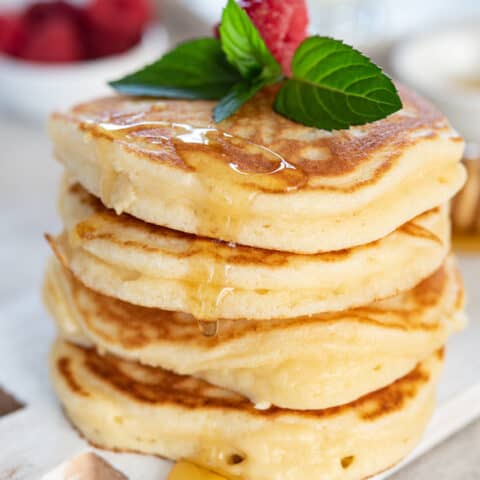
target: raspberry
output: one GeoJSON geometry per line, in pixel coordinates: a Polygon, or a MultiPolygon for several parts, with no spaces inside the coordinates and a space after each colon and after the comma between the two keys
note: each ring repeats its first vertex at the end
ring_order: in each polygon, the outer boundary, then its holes
{"type": "Polygon", "coordinates": [[[82,40],[82,31],[84,19],[82,10],[61,0],[51,2],[39,2],[27,8],[21,16],[21,20],[26,32],[22,46],[15,52],[16,56],[32,61],[47,62],[72,62],[84,59],[86,55],[82,40]]]}
{"type": "Polygon", "coordinates": [[[48,62],[61,62],[74,61],[105,56],[122,52],[127,50],[139,42],[142,32],[152,15],[151,0],[92,0],[82,9],[63,0],[37,2],[24,10],[24,14],[0,16],[0,51],[30,60],[48,62]]]}
{"type": "Polygon", "coordinates": [[[83,21],[83,13],[81,9],[62,0],[56,0],[58,1],[46,2],[40,2],[33,4],[24,11],[23,18],[24,22],[28,23],[29,27],[34,27],[48,21],[53,17],[58,17],[67,18],[77,25],[81,24],[83,21]]]}
{"type": "Polygon", "coordinates": [[[305,0],[241,0],[240,5],[244,8],[254,24],[260,32],[265,42],[272,53],[277,60],[282,66],[284,73],[287,75],[291,74],[291,61],[294,53],[299,44],[305,39],[307,34],[308,16],[305,0]]]}
{"type": "Polygon", "coordinates": [[[108,32],[114,31],[131,37],[140,34],[145,26],[152,17],[152,10],[150,2],[146,0],[93,0],[91,4],[87,6],[86,11],[89,23],[98,30],[108,32]]]}
{"type": "Polygon", "coordinates": [[[19,15],[5,15],[0,17],[0,51],[12,56],[16,56],[23,46],[27,36],[27,29],[25,24],[19,15]]]}
{"type": "Polygon", "coordinates": [[[86,13],[89,25],[88,36],[88,43],[91,57],[100,57],[124,52],[139,42],[143,29],[152,17],[152,8],[149,0],[93,0],[91,4],[87,6],[86,13]]]}
{"type": "Polygon", "coordinates": [[[92,58],[98,58],[121,53],[128,50],[139,42],[141,38],[141,34],[131,35],[127,35],[124,33],[112,31],[107,31],[100,29],[91,28],[88,33],[88,46],[89,56],[92,58]]]}
{"type": "Polygon", "coordinates": [[[22,58],[33,61],[44,62],[71,62],[81,60],[85,58],[85,50],[82,42],[80,33],[75,23],[67,17],[59,15],[47,18],[34,25],[30,32],[25,45],[21,50],[18,55],[22,58]]]}

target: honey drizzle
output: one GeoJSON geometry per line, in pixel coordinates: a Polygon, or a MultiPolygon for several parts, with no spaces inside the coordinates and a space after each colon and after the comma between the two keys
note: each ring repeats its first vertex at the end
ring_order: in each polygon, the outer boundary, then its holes
{"type": "Polygon", "coordinates": [[[221,480],[234,479],[230,475],[227,477],[222,476],[212,471],[206,469],[186,460],[179,460],[173,467],[168,476],[168,480],[221,480]]]}
{"type": "MultiPolygon", "coordinates": [[[[307,180],[305,173],[295,167],[274,151],[245,139],[227,133],[212,127],[199,128],[186,124],[151,119],[154,111],[124,116],[112,116],[97,124],[91,124],[115,140],[133,144],[143,152],[160,158],[167,151],[189,170],[195,171],[200,184],[202,194],[192,200],[192,207],[200,225],[214,225],[221,222],[229,228],[231,238],[237,238],[245,219],[250,216],[252,204],[259,192],[280,193],[295,191],[305,184],[307,180]]],[[[219,330],[219,315],[223,301],[235,290],[228,286],[228,264],[219,263],[193,264],[185,276],[184,283],[188,289],[187,299],[189,311],[197,320],[200,331],[206,336],[216,336],[219,330]]],[[[102,181],[101,190],[102,198],[108,205],[113,206],[115,176],[112,165],[113,161],[100,147],[97,153],[102,170],[102,181]]],[[[217,239],[219,232],[211,231],[208,235],[217,239]]]]}
{"type": "Polygon", "coordinates": [[[197,262],[192,262],[184,283],[191,286],[188,293],[188,301],[190,310],[193,316],[197,319],[197,323],[200,331],[204,336],[210,337],[217,336],[219,329],[218,310],[224,298],[233,290],[224,286],[229,268],[228,264],[223,264],[206,260],[206,261],[197,260],[197,262]]]}
{"type": "MultiPolygon", "coordinates": [[[[141,120],[137,114],[131,123],[113,123],[106,121],[92,126],[113,139],[132,144],[141,151],[159,157],[165,154],[167,148],[170,155],[179,157],[186,167],[195,170],[198,176],[209,176],[214,173],[216,181],[227,180],[226,176],[235,176],[235,183],[254,185],[264,191],[274,193],[294,192],[307,183],[307,175],[276,152],[264,146],[212,127],[196,127],[186,124],[156,120],[141,120]],[[209,155],[208,161],[195,161],[198,153],[205,153],[209,155]]],[[[100,152],[102,157],[108,157],[100,152]]]]}

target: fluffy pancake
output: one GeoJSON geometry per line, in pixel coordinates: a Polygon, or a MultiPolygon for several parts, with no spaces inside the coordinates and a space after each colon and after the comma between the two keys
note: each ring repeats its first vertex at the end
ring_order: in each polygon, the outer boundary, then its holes
{"type": "Polygon", "coordinates": [[[447,201],[463,184],[466,172],[459,162],[463,149],[463,142],[440,113],[424,100],[402,88],[400,92],[404,106],[403,110],[380,121],[342,131],[329,132],[303,126],[276,114],[272,108],[275,88],[266,88],[231,117],[216,126],[211,118],[213,102],[144,99],[116,96],[85,103],[51,117],[49,131],[54,142],[56,155],[75,179],[119,214],[124,211],[148,222],[199,235],[263,248],[305,253],[339,250],[371,242],[383,237],[414,217],[447,201]]]}
{"type": "Polygon", "coordinates": [[[435,387],[442,362],[442,352],[435,353],[407,375],[390,386],[366,396],[346,406],[314,411],[283,410],[275,407],[259,411],[245,398],[197,379],[123,361],[109,355],[101,356],[92,349],[85,349],[58,341],[54,346],[51,357],[51,370],[54,386],[68,416],[83,435],[94,444],[102,447],[160,455],[174,459],[184,458],[221,473],[251,480],[293,480],[313,478],[320,480],[343,480],[364,478],[390,467],[408,453],[418,440],[432,412],[435,387]]]}
{"type": "Polygon", "coordinates": [[[59,327],[60,335],[70,341],[95,345],[102,351],[110,352],[122,358],[139,361],[144,364],[162,367],[180,374],[193,375],[225,388],[236,391],[258,404],[273,404],[284,408],[305,409],[325,408],[350,402],[369,392],[379,389],[408,373],[420,361],[442,346],[449,334],[463,326],[463,291],[457,271],[450,258],[444,267],[412,290],[396,297],[353,310],[280,321],[221,320],[218,336],[211,338],[202,336],[194,318],[185,314],[135,306],[97,293],[84,286],[57,262],[52,260],[47,275],[44,289],[46,302],[59,327]]]}
{"type": "Polygon", "coordinates": [[[439,268],[449,250],[450,226],[447,207],[434,209],[417,217],[379,241],[342,251],[307,255],[265,250],[217,241],[147,224],[128,215],[117,215],[77,184],[65,183],[60,197],[60,209],[67,234],[60,239],[70,267],[84,283],[101,292],[138,305],[183,311],[204,319],[249,317],[259,319],[299,316],[325,311],[341,310],[353,306],[366,304],[410,288],[439,268]]]}

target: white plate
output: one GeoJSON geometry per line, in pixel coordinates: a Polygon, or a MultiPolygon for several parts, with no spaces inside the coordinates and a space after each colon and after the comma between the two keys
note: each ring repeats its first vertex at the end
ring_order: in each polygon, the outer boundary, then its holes
{"type": "Polygon", "coordinates": [[[125,53],[90,61],[68,64],[53,65],[39,64],[23,61],[0,55],[0,104],[10,111],[20,116],[36,121],[43,121],[51,111],[68,107],[86,99],[111,94],[112,90],[107,83],[148,64],[160,57],[166,50],[168,46],[168,35],[163,27],[158,26],[152,28],[145,33],[140,44],[125,53]]]}

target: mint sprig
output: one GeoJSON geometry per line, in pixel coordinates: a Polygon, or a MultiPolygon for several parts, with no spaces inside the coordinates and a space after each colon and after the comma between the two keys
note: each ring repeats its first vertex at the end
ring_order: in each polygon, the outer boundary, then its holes
{"type": "Polygon", "coordinates": [[[306,125],[329,130],[344,129],[354,125],[360,125],[381,119],[403,107],[393,82],[374,64],[365,56],[351,47],[339,41],[326,37],[313,36],[307,39],[296,50],[292,63],[293,77],[284,83],[275,100],[275,111],[295,121],[306,125]]]}
{"type": "Polygon", "coordinates": [[[232,87],[242,80],[240,73],[227,61],[219,40],[212,38],[205,38],[184,42],[155,62],[136,72],[108,84],[120,92],[132,95],[188,99],[209,99],[218,100],[228,93],[232,87]]]}
{"type": "Polygon", "coordinates": [[[244,10],[233,0],[229,0],[223,12],[220,29],[220,35],[222,47],[227,59],[239,72],[244,79],[235,85],[214,109],[214,120],[219,122],[229,117],[266,85],[277,83],[282,79],[282,71],[281,67],[269,50],[260,34],[244,10]]]}
{"type": "Polygon", "coordinates": [[[214,119],[217,123],[227,118],[237,111],[241,106],[252,98],[265,84],[260,78],[259,80],[252,82],[245,81],[235,85],[226,96],[221,99],[214,109],[214,119]]]}
{"type": "Polygon", "coordinates": [[[281,67],[269,50],[259,32],[253,24],[245,11],[233,0],[229,0],[223,12],[220,27],[220,36],[223,50],[229,62],[240,72],[244,79],[252,80],[261,78],[275,82],[281,79],[282,75],[281,67]]]}
{"type": "MultiPolygon", "coordinates": [[[[269,50],[260,34],[244,10],[233,0],[229,0],[222,16],[220,31],[221,39],[205,38],[183,43],[151,65],[109,84],[120,92],[135,95],[190,99],[210,99],[219,100],[213,112],[215,122],[220,122],[233,114],[265,86],[284,81],[280,65],[269,50]]],[[[338,40],[326,37],[315,36],[307,39],[299,46],[293,57],[292,66],[293,77],[285,80],[278,91],[273,108],[280,114],[294,121],[310,126],[328,130],[344,129],[382,119],[403,107],[394,83],[379,68],[360,52],[338,40]]]]}

